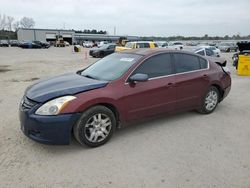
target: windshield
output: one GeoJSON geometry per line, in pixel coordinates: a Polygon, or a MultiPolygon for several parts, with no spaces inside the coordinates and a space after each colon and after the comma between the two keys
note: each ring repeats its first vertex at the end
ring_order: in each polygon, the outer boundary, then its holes
{"type": "Polygon", "coordinates": [[[122,76],[133,64],[137,62],[137,60],[142,56],[134,54],[118,53],[114,53],[114,54],[107,56],[104,58],[98,61],[84,70],[80,73],[83,76],[90,78],[101,80],[105,80],[110,81],[115,80],[122,76]]]}

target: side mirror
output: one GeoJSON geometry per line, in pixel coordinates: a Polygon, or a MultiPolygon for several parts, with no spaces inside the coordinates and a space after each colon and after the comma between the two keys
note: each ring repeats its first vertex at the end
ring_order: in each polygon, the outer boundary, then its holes
{"type": "Polygon", "coordinates": [[[133,83],[138,82],[144,82],[148,81],[149,78],[147,74],[144,74],[138,73],[134,75],[129,78],[129,82],[133,83]]]}

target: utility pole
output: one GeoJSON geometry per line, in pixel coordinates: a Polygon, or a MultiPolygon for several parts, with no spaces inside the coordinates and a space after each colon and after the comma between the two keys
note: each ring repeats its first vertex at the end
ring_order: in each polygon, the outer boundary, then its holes
{"type": "Polygon", "coordinates": [[[116,35],[116,25],[114,28],[114,35],[116,35]]]}

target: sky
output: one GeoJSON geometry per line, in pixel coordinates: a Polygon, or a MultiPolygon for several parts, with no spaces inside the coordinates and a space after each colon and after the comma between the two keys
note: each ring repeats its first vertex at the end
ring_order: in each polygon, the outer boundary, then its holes
{"type": "Polygon", "coordinates": [[[70,29],[80,30],[89,29],[106,30],[110,34],[114,34],[114,26],[116,29],[116,35],[123,35],[148,36],[160,36],[164,37],[180,35],[185,36],[203,36],[207,33],[209,36],[242,35],[250,35],[250,0],[159,0],[69,0],[0,0],[0,14],[4,14],[9,16],[13,16],[16,20],[20,20],[24,16],[33,18],[35,22],[35,28],[70,29]]]}

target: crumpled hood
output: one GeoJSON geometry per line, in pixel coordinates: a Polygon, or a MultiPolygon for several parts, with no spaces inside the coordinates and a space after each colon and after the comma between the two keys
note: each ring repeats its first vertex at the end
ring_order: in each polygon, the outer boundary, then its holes
{"type": "Polygon", "coordinates": [[[84,77],[75,73],[68,73],[70,74],[66,74],[58,76],[45,80],[38,81],[38,82],[32,85],[27,88],[25,94],[28,98],[37,102],[44,102],[57,97],[68,95],[73,95],[82,92],[99,88],[105,87],[108,83],[108,81],[104,81],[96,80],[84,77]]]}

